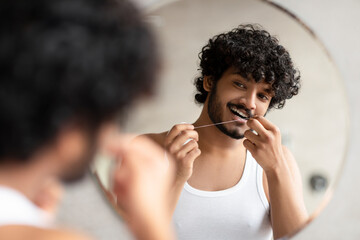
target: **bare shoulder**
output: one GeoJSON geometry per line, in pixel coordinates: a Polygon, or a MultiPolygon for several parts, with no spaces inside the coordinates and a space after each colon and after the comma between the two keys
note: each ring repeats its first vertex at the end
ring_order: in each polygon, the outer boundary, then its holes
{"type": "Polygon", "coordinates": [[[91,240],[93,239],[83,234],[67,230],[53,229],[46,229],[29,226],[15,225],[11,225],[5,226],[0,227],[0,239],[7,239],[20,240],[27,239],[48,240],[91,240]]]}
{"type": "Polygon", "coordinates": [[[290,163],[294,163],[294,161],[296,165],[296,162],[294,156],[290,150],[285,146],[283,145],[282,147],[284,155],[285,155],[285,157],[289,164],[290,163]]]}
{"type": "Polygon", "coordinates": [[[168,132],[164,132],[160,133],[150,133],[137,136],[140,137],[145,137],[149,138],[158,144],[162,147],[164,146],[165,140],[167,133],[168,132]]]}
{"type": "Polygon", "coordinates": [[[290,150],[285,146],[283,144],[282,149],[283,147],[283,153],[288,167],[291,173],[292,177],[293,180],[298,188],[298,190],[302,192],[302,179],[298,165],[296,160],[294,156],[290,150]]]}
{"type": "Polygon", "coordinates": [[[294,180],[299,182],[300,185],[301,183],[301,177],[299,168],[295,158],[291,151],[285,146],[283,146],[283,151],[285,158],[286,159],[291,172],[294,178],[294,180]]]}

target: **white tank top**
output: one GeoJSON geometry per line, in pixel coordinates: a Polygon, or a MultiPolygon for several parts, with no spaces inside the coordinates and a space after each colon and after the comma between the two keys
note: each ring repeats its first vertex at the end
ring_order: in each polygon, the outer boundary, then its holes
{"type": "Polygon", "coordinates": [[[13,189],[4,186],[0,186],[0,226],[9,225],[25,225],[37,227],[46,228],[52,227],[53,223],[53,219],[51,215],[43,210],[39,208],[35,205],[21,193],[13,189]]]}
{"type": "Polygon", "coordinates": [[[269,205],[262,185],[263,170],[248,151],[243,174],[239,182],[231,188],[219,191],[204,191],[196,189],[186,183],[181,195],[174,214],[173,219],[178,239],[181,240],[230,240],[234,239],[239,240],[265,240],[272,239],[272,229],[269,214],[269,205]]]}

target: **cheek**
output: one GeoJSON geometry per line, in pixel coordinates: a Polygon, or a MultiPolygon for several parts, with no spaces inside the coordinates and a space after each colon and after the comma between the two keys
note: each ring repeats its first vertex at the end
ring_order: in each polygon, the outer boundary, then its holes
{"type": "Polygon", "coordinates": [[[67,156],[67,158],[72,160],[73,161],[78,161],[78,159],[82,159],[87,153],[89,151],[90,147],[88,136],[87,136],[80,134],[76,136],[71,140],[71,143],[68,149],[67,156]]]}
{"type": "Polygon", "coordinates": [[[224,94],[224,102],[225,104],[230,103],[231,103],[237,104],[243,100],[240,100],[244,98],[244,97],[241,93],[237,92],[229,92],[224,94]]]}
{"type": "Polygon", "coordinates": [[[266,103],[260,102],[262,103],[258,103],[256,109],[255,114],[257,115],[264,116],[267,112],[269,105],[270,102],[266,103]]]}

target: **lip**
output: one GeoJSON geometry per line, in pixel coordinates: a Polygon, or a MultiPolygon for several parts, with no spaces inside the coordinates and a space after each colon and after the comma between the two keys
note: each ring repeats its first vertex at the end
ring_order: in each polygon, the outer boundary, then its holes
{"type": "Polygon", "coordinates": [[[238,120],[242,122],[247,122],[251,117],[251,113],[247,113],[247,111],[245,111],[245,110],[241,108],[237,108],[236,106],[228,105],[228,108],[230,112],[236,120],[238,120]],[[248,116],[247,117],[243,117],[238,115],[248,116]]]}
{"type": "Polygon", "coordinates": [[[248,121],[247,120],[240,117],[236,115],[229,109],[230,113],[232,116],[232,120],[235,120],[240,123],[244,124],[248,121]]]}

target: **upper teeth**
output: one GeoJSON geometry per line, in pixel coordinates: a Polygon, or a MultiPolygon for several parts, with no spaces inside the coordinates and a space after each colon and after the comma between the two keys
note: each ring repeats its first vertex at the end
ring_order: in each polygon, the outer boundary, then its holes
{"type": "Polygon", "coordinates": [[[248,116],[243,113],[235,108],[236,107],[231,107],[231,110],[237,113],[237,115],[238,113],[240,117],[244,118],[248,118],[248,116]]]}

